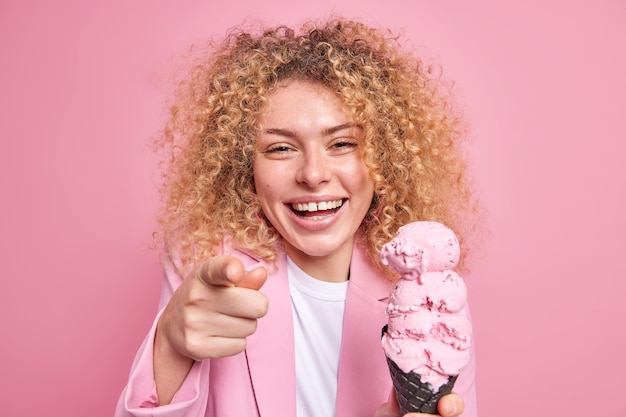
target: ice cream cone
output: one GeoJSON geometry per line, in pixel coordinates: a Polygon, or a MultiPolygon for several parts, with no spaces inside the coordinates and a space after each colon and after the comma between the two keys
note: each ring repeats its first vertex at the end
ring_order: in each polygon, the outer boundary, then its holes
{"type": "Polygon", "coordinates": [[[440,398],[451,392],[458,375],[469,361],[471,352],[471,323],[466,307],[467,289],[463,280],[454,270],[460,257],[460,249],[457,237],[452,230],[438,222],[418,221],[401,226],[394,238],[383,246],[380,253],[381,262],[400,275],[390,292],[386,310],[388,322],[384,328],[381,343],[386,356],[398,403],[403,413],[414,412],[437,414],[437,405],[440,398]]]}
{"type": "MultiPolygon", "coordinates": [[[[419,374],[412,372],[406,373],[401,370],[392,359],[386,357],[397,401],[402,413],[415,412],[433,414],[438,414],[437,405],[440,398],[444,395],[451,393],[457,376],[451,376],[445,384],[440,387],[437,391],[434,391],[431,385],[427,383],[423,383],[419,374]]],[[[386,331],[386,325],[382,333],[386,331]]]]}
{"type": "Polygon", "coordinates": [[[421,382],[420,375],[412,372],[407,374],[401,371],[392,359],[387,358],[388,363],[398,404],[403,414],[410,412],[416,412],[432,414],[438,414],[437,407],[438,402],[441,397],[451,392],[457,377],[457,376],[450,377],[447,383],[440,387],[437,392],[433,392],[430,384],[421,382]]]}

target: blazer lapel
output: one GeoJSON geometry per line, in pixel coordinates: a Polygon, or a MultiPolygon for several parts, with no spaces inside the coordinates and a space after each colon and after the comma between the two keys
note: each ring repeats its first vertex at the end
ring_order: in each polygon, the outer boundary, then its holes
{"type": "Polygon", "coordinates": [[[281,256],[279,261],[278,268],[275,272],[271,272],[266,282],[260,291],[269,298],[269,306],[267,315],[259,320],[256,332],[247,339],[246,353],[250,375],[260,416],[296,416],[296,406],[295,402],[296,394],[294,343],[292,311],[285,257],[281,256]]]}
{"type": "MultiPolygon", "coordinates": [[[[338,381],[336,417],[372,415],[373,410],[387,400],[391,391],[391,380],[380,341],[381,328],[388,321],[385,311],[388,294],[393,284],[380,276],[356,245],[352,257],[350,277],[345,309],[338,381]]],[[[291,302],[285,256],[280,256],[277,271],[271,272],[261,291],[269,298],[269,307],[267,315],[258,321],[257,331],[247,340],[246,356],[259,415],[263,417],[296,416],[296,391],[293,322],[291,302]]],[[[254,264],[246,264],[246,268],[254,268],[254,264]]]]}
{"type": "Polygon", "coordinates": [[[372,415],[378,406],[387,401],[391,390],[391,381],[383,350],[381,346],[381,330],[387,319],[385,312],[389,292],[393,284],[380,275],[359,248],[355,246],[351,263],[350,278],[344,316],[343,332],[338,380],[336,417],[372,415]]]}

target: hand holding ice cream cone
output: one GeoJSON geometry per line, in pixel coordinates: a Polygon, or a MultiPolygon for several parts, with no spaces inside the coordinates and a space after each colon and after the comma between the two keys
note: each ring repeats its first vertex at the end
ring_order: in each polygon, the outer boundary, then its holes
{"type": "MultiPolygon", "coordinates": [[[[439,415],[443,417],[458,417],[464,412],[464,401],[458,394],[452,393],[442,397],[439,401],[438,406],[439,415]]],[[[411,412],[403,415],[398,405],[394,390],[392,390],[389,401],[379,407],[374,417],[411,417],[426,416],[431,417],[432,414],[417,413],[411,412]]]]}

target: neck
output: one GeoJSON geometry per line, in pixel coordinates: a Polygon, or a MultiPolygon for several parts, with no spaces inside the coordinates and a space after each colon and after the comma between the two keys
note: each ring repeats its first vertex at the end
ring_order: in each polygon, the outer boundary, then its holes
{"type": "Polygon", "coordinates": [[[296,265],[306,273],[312,277],[319,280],[329,282],[344,282],[349,279],[350,265],[352,254],[352,246],[347,246],[330,254],[321,256],[311,256],[303,253],[292,248],[287,248],[287,254],[296,265]]]}

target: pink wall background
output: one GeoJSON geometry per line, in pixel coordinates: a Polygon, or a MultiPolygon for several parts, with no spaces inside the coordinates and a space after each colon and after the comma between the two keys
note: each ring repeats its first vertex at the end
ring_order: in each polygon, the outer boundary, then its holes
{"type": "Polygon", "coordinates": [[[158,180],[154,159],[146,143],[161,125],[170,56],[183,52],[192,41],[223,32],[248,17],[293,24],[308,16],[324,16],[331,11],[400,29],[442,62],[449,77],[455,79],[472,127],[472,156],[491,231],[468,279],[475,323],[479,365],[478,384],[481,416],[626,416],[622,382],[625,371],[626,313],[622,236],[626,231],[624,216],[626,110],[626,3],[617,0],[537,2],[388,0],[379,2],[345,0],[309,2],[236,0],[224,1],[33,1],[3,0],[0,4],[0,196],[0,330],[0,416],[111,416],[135,351],[155,315],[161,276],[155,253],[149,249],[158,180]]]}

